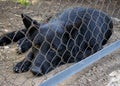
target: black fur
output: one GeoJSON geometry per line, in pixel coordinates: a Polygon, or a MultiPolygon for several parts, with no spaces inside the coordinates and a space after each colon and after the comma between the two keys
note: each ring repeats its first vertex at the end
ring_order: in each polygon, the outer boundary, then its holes
{"type": "MultiPolygon", "coordinates": [[[[67,9],[61,13],[58,14],[56,18],[52,18],[47,22],[49,23],[41,24],[40,24],[33,20],[27,16],[22,14],[23,22],[27,30],[26,35],[24,38],[19,40],[20,43],[19,46],[22,42],[24,48],[30,46],[31,46],[31,50],[25,58],[25,59],[18,63],[14,68],[14,72],[20,73],[18,72],[24,72],[30,70],[35,75],[42,75],[47,73],[52,70],[56,67],[66,63],[70,63],[77,62],[96,52],[100,50],[104,44],[106,44],[107,41],[110,37],[112,33],[112,30],[113,26],[111,18],[106,14],[100,11],[90,8],[74,7],[76,8],[71,8],[67,9]],[[27,46],[27,44],[31,44],[29,45],[27,46]],[[29,41],[28,43],[26,42],[29,41]]],[[[2,41],[1,39],[0,42],[2,41]]]]}
{"type": "Polygon", "coordinates": [[[20,39],[24,37],[27,30],[25,29],[21,29],[23,30],[11,32],[3,35],[0,37],[0,46],[2,46],[10,44],[12,42],[16,42],[20,39]]]}
{"type": "Polygon", "coordinates": [[[31,25],[31,21],[34,21],[35,24],[39,26],[43,24],[45,24],[49,21],[51,17],[50,17],[43,22],[45,23],[37,23],[37,21],[31,19],[30,17],[26,16],[25,17],[26,17],[24,21],[24,15],[22,13],[21,18],[22,16],[23,20],[26,24],[25,28],[26,26],[27,28],[21,30],[10,32],[6,34],[3,34],[0,38],[0,46],[4,46],[9,44],[13,42],[17,42],[18,47],[17,52],[19,54],[23,53],[27,51],[31,48],[32,44],[32,42],[25,37],[26,33],[27,35],[28,33],[29,32],[29,34],[33,34],[35,32],[33,31],[34,32],[31,31],[30,33],[28,29],[29,27],[27,25],[31,26],[29,25],[31,25]]]}

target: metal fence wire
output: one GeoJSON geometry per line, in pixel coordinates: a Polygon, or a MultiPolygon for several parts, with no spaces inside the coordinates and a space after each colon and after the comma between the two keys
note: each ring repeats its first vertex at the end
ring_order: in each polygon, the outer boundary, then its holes
{"type": "MultiPolygon", "coordinates": [[[[99,51],[108,45],[120,39],[120,0],[27,0],[16,0],[18,1],[10,0],[0,0],[0,7],[1,5],[0,14],[1,12],[0,19],[0,86],[37,86],[41,83],[46,80],[65,69],[74,64],[81,61],[91,55],[99,51]]],[[[111,86],[117,83],[110,83],[110,74],[114,71],[119,70],[120,62],[120,55],[119,50],[116,51],[90,66],[76,74],[71,77],[58,85],[59,86],[111,86]]],[[[76,70],[71,70],[74,71],[76,70]]],[[[48,85],[51,86],[53,85],[48,85]]]]}

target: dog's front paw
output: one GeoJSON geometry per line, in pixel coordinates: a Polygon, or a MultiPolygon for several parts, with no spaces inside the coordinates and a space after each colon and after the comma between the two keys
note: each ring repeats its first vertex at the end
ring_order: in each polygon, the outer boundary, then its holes
{"type": "Polygon", "coordinates": [[[28,62],[26,62],[22,61],[18,63],[13,67],[13,71],[16,73],[20,73],[29,71],[31,63],[31,62],[26,61],[28,62]]]}
{"type": "Polygon", "coordinates": [[[17,42],[17,48],[18,46],[17,51],[17,53],[20,54],[24,53],[30,49],[32,45],[32,43],[28,40],[24,38],[22,39],[17,42]],[[23,39],[24,39],[24,40],[23,41],[23,39]]]}

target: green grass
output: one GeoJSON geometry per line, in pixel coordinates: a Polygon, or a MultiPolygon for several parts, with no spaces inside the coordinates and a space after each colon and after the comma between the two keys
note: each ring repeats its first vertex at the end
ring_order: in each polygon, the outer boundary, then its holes
{"type": "Polygon", "coordinates": [[[30,4],[29,0],[17,0],[18,2],[19,3],[24,6],[28,6],[30,4]]]}

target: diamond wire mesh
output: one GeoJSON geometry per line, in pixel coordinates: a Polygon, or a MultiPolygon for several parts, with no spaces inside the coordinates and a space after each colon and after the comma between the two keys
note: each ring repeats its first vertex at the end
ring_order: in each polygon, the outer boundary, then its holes
{"type": "MultiPolygon", "coordinates": [[[[115,31],[119,31],[119,16],[120,12],[119,5],[120,1],[116,1],[108,0],[110,1],[102,0],[98,0],[94,1],[94,0],[87,1],[87,0],[65,1],[61,0],[57,1],[54,0],[50,1],[38,1],[39,3],[33,4],[26,7],[22,6],[16,2],[10,1],[6,1],[2,0],[0,4],[2,5],[1,13],[2,13],[1,17],[1,21],[0,27],[2,27],[1,34],[10,32],[14,31],[12,36],[11,34],[5,34],[5,39],[1,35],[0,44],[8,46],[1,47],[1,51],[0,70],[1,68],[0,77],[0,85],[5,86],[9,85],[12,86],[29,86],[27,85],[33,86],[37,86],[41,82],[52,76],[56,73],[66,68],[71,65],[67,63],[73,63],[77,62],[94,53],[101,49],[108,39],[111,34],[112,22],[113,20],[115,32],[112,37],[111,42],[119,39],[119,34],[115,31]],[[19,16],[21,13],[25,13],[34,17],[34,20],[27,16],[23,14],[21,20],[19,16]],[[14,43],[17,42],[18,46],[18,50],[15,50],[14,43]],[[23,21],[25,29],[21,30],[22,21],[23,21]],[[112,17],[112,21],[110,18],[107,14],[108,14],[112,17]],[[20,55],[15,55],[16,51],[20,55]],[[21,55],[21,54],[27,51],[26,53],[21,55]],[[19,64],[20,58],[22,60],[19,64]],[[106,14],[100,11],[106,12],[106,14]],[[24,71],[26,73],[20,73],[24,71]],[[35,77],[39,75],[39,78],[35,77]],[[14,45],[7,45],[8,44],[12,44],[14,45]],[[19,27],[20,29],[15,29],[19,27]],[[17,73],[13,73],[13,71],[16,72],[17,73]],[[95,9],[99,9],[98,11],[95,9]],[[33,77],[32,72],[34,75],[33,77]]],[[[87,79],[87,74],[78,75],[78,77],[74,76],[74,79],[68,79],[68,83],[64,82],[59,86],[80,86],[84,85],[91,86],[96,85],[96,83],[102,83],[101,86],[106,84],[101,81],[97,81],[99,72],[93,77],[87,79]],[[96,80],[95,84],[90,84],[95,81],[96,80]],[[82,79],[82,81],[78,81],[82,79]]],[[[94,68],[89,70],[95,72],[93,70],[100,71],[94,68]]],[[[92,74],[92,72],[89,73],[92,74]]]]}

